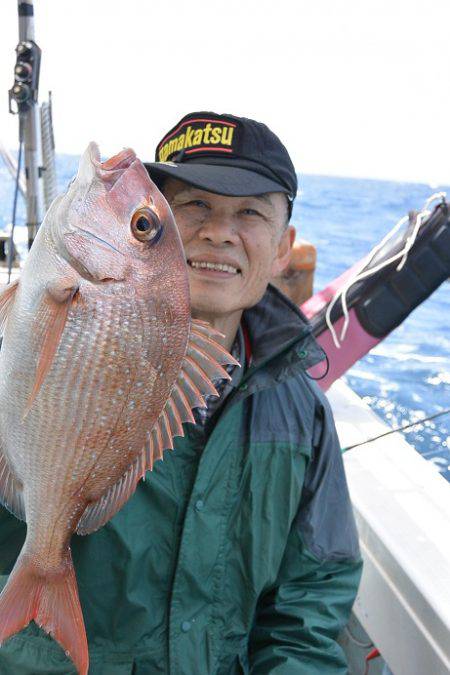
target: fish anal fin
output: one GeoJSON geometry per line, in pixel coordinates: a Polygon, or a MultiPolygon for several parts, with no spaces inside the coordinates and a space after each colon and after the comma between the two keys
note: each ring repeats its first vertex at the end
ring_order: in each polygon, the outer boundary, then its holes
{"type": "Polygon", "coordinates": [[[0,502],[15,516],[19,519],[25,521],[25,511],[23,497],[22,485],[15,477],[2,450],[0,441],[0,502]]]}
{"type": "Polygon", "coordinates": [[[28,401],[24,417],[28,413],[51,367],[52,363],[60,342],[70,308],[78,290],[77,286],[69,285],[62,280],[59,284],[48,285],[47,290],[41,302],[41,306],[38,315],[38,320],[42,321],[44,326],[40,351],[35,377],[34,385],[28,401]]]}
{"type": "Polygon", "coordinates": [[[10,308],[12,307],[14,300],[17,289],[18,291],[19,281],[17,280],[9,284],[0,288],[0,336],[3,335],[10,308]]]}
{"type": "Polygon", "coordinates": [[[146,456],[146,447],[116,483],[111,486],[97,501],[93,502],[87,506],[77,525],[77,533],[81,535],[89,534],[95,531],[108,522],[122,507],[135,491],[138,482],[145,472],[146,456]]]}

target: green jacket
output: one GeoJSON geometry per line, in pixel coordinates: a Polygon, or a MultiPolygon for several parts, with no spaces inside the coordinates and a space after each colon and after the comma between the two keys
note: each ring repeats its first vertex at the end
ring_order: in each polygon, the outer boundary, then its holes
{"type": "MultiPolygon", "coordinates": [[[[304,371],[323,357],[298,309],[271,286],[262,301],[244,315],[252,347],[252,363],[215,416],[210,433],[197,426],[187,425],[187,433],[137,488],[135,495],[107,525],[88,537],[73,537],[72,548],[89,643],[91,675],[149,675],[156,673],[183,675],[230,675],[238,673],[328,675],[348,672],[336,637],[347,620],[357,590],[361,568],[356,532],[348,495],[338,440],[327,401],[304,371]]],[[[58,644],[32,624],[0,648],[0,673],[6,675],[62,675],[76,672],[58,644]]],[[[0,515],[0,571],[5,582],[24,540],[25,525],[2,509],[0,515]]]]}

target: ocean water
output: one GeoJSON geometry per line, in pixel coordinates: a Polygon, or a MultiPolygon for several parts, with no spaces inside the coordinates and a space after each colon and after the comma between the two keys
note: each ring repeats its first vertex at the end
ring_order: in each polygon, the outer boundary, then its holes
{"type": "MultiPolygon", "coordinates": [[[[346,381],[390,427],[396,427],[419,421],[450,406],[450,283],[445,282],[433,295],[413,312],[402,325],[347,372],[346,381]]],[[[443,190],[450,196],[450,187],[321,176],[301,176],[301,193],[295,204],[292,221],[301,237],[307,239],[317,247],[318,260],[315,278],[315,291],[319,290],[361,258],[411,209],[420,209],[432,193],[443,190]]],[[[403,431],[408,440],[435,468],[445,478],[450,481],[450,413],[403,431]]],[[[7,229],[11,220],[13,196],[13,182],[3,164],[0,168],[0,229],[7,229]]],[[[78,159],[72,156],[59,155],[57,159],[59,189],[63,190],[76,171],[78,159]]],[[[26,229],[18,227],[16,240],[20,248],[26,247],[26,229]]],[[[18,223],[24,222],[24,207],[19,199],[18,223]]]]}
{"type": "MultiPolygon", "coordinates": [[[[393,428],[416,422],[450,407],[450,283],[445,281],[438,290],[412,313],[399,327],[348,371],[345,378],[350,387],[366,401],[375,412],[393,428]]],[[[422,208],[427,198],[437,191],[446,191],[450,200],[450,187],[320,176],[303,176],[301,180],[301,194],[294,207],[293,221],[300,236],[310,241],[317,247],[318,259],[315,277],[315,291],[319,290],[371,250],[408,211],[422,208]]],[[[408,442],[430,461],[443,477],[450,481],[450,413],[403,431],[408,442]]]]}

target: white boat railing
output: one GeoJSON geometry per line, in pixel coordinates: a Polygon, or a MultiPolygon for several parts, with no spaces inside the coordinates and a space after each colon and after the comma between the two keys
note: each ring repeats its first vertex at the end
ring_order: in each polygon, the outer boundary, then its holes
{"type": "MultiPolygon", "coordinates": [[[[359,532],[364,568],[361,585],[354,608],[355,615],[395,675],[449,675],[450,665],[450,486],[431,463],[425,460],[400,434],[396,433],[344,453],[344,464],[359,532]]],[[[337,381],[327,394],[332,406],[342,447],[347,447],[386,432],[386,426],[370,408],[342,381],[337,381]]]]}

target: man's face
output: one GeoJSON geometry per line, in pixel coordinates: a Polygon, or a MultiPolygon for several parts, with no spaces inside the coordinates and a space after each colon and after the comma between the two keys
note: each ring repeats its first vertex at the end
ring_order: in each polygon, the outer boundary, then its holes
{"type": "Polygon", "coordinates": [[[253,306],[261,299],[271,278],[282,270],[288,260],[292,235],[286,228],[286,196],[281,193],[270,193],[256,197],[227,197],[202,190],[170,178],[164,185],[163,192],[173,211],[185,249],[190,283],[192,308],[194,316],[208,315],[212,317],[226,316],[253,306]]]}

